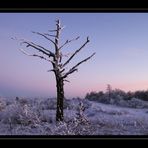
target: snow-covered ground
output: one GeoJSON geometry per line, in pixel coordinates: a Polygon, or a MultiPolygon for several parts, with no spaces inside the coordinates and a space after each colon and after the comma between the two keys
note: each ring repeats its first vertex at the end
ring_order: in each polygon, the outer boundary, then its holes
{"type": "Polygon", "coordinates": [[[112,105],[107,105],[99,103],[95,103],[93,101],[92,104],[89,110],[86,111],[86,114],[89,119],[90,120],[91,120],[93,124],[98,125],[99,128],[97,129],[96,134],[107,135],[147,135],[148,133],[148,109],[135,109],[119,107],[112,105]]]}
{"type": "Polygon", "coordinates": [[[104,104],[92,101],[76,99],[73,99],[65,102],[64,111],[64,115],[65,121],[62,123],[56,123],[55,119],[56,109],[55,111],[56,105],[56,100],[54,99],[12,99],[12,100],[4,98],[0,98],[0,135],[148,135],[148,109],[147,107],[139,109],[135,108],[120,107],[114,105],[104,104]]]}

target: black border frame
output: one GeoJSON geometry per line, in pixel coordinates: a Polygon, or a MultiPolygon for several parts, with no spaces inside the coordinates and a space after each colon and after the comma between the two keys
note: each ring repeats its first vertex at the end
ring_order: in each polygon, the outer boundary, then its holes
{"type": "MultiPolygon", "coordinates": [[[[144,13],[148,12],[148,5],[144,3],[136,1],[134,1],[134,5],[128,1],[129,2],[115,1],[108,1],[108,2],[105,0],[97,2],[95,0],[91,3],[87,1],[83,0],[78,4],[76,1],[72,0],[63,0],[53,1],[49,1],[47,4],[47,0],[45,0],[46,2],[41,1],[43,2],[41,3],[40,1],[32,2],[29,3],[25,1],[20,1],[16,0],[10,1],[4,0],[6,1],[1,1],[0,9],[0,13],[6,12],[10,13],[14,13],[41,12],[41,13],[48,12],[50,13],[55,12],[64,12],[66,13],[71,12],[76,13],[83,12],[98,13],[102,12],[111,13],[115,13],[119,12],[124,13],[130,12],[135,13],[135,12],[140,13],[144,13]]],[[[42,140],[45,141],[53,140],[51,141],[59,140],[63,140],[61,141],[70,140],[74,140],[72,141],[79,140],[83,140],[87,143],[86,141],[90,141],[94,142],[95,139],[95,141],[102,140],[100,141],[109,140],[113,141],[115,140],[124,142],[124,140],[134,140],[134,143],[136,143],[140,140],[148,141],[148,136],[135,136],[131,135],[125,136],[117,136],[111,135],[99,136],[101,135],[95,136],[68,136],[70,135],[64,136],[44,136],[40,135],[36,136],[31,135],[21,136],[16,136],[0,135],[0,141],[3,140],[3,141],[8,140],[14,141],[15,140],[21,141],[24,140],[35,140],[35,142],[42,140]]]]}

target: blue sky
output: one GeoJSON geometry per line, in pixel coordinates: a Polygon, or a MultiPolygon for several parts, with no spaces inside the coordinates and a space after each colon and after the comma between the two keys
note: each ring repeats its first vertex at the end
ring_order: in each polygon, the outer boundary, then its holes
{"type": "MultiPolygon", "coordinates": [[[[92,91],[106,90],[106,85],[111,84],[113,88],[118,88],[126,91],[130,90],[132,91],[140,89],[141,90],[148,88],[148,41],[148,13],[0,13],[0,21],[1,19],[0,28],[0,95],[4,96],[47,97],[52,97],[56,96],[56,90],[54,76],[52,73],[48,73],[47,70],[51,69],[51,65],[46,62],[36,58],[26,56],[18,50],[21,47],[18,41],[11,40],[11,37],[16,37],[20,39],[26,39],[40,44],[46,47],[53,48],[48,42],[39,36],[31,33],[31,31],[47,32],[55,27],[55,19],[60,19],[62,24],[66,26],[61,35],[61,43],[68,39],[71,39],[75,37],[80,36],[79,40],[70,44],[63,49],[63,52],[68,53],[72,53],[84,43],[88,35],[90,39],[90,42],[73,60],[70,65],[71,66],[93,53],[96,52],[95,56],[87,62],[80,66],[78,72],[75,73],[69,76],[70,83],[65,84],[65,95],[67,98],[80,96],[81,97],[85,96],[86,93],[92,91]]],[[[27,50],[31,52],[34,50],[27,50]]]]}

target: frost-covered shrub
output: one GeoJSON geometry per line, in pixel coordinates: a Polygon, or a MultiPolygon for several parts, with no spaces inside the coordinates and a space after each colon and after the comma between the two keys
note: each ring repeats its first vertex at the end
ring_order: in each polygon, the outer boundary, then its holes
{"type": "Polygon", "coordinates": [[[138,91],[134,92],[134,97],[137,98],[142,99],[140,100],[148,101],[148,90],[144,91],[138,91]]]}
{"type": "MultiPolygon", "coordinates": [[[[89,125],[90,123],[88,119],[85,114],[85,110],[89,108],[86,108],[86,105],[85,105],[83,100],[79,100],[79,106],[78,104],[77,109],[76,116],[74,118],[73,122],[78,125],[77,126],[77,127],[80,126],[89,125]]],[[[86,101],[85,102],[86,104],[86,101]]]]}
{"type": "Polygon", "coordinates": [[[146,101],[142,101],[145,99],[146,100],[148,97],[147,98],[148,94],[148,91],[141,91],[131,92],[127,92],[127,93],[119,89],[114,89],[116,90],[110,90],[109,94],[108,92],[106,92],[104,93],[100,91],[99,93],[95,92],[87,93],[86,97],[85,98],[86,100],[100,102],[100,103],[109,104],[125,107],[138,108],[147,108],[148,106],[148,102],[146,101]]]}
{"type": "Polygon", "coordinates": [[[93,135],[94,132],[95,134],[94,126],[93,126],[90,124],[84,124],[77,122],[78,121],[74,119],[68,122],[63,122],[59,123],[52,128],[51,130],[51,134],[56,135],[93,135]]]}
{"type": "Polygon", "coordinates": [[[42,122],[55,123],[56,121],[55,122],[56,111],[54,110],[42,110],[41,114],[40,115],[40,121],[42,122]]]}
{"type": "Polygon", "coordinates": [[[1,98],[0,99],[0,111],[4,110],[6,106],[6,102],[1,98]]]}
{"type": "Polygon", "coordinates": [[[24,104],[29,104],[28,100],[25,98],[20,98],[16,97],[16,102],[20,104],[22,106],[26,105],[24,104]]]}
{"type": "Polygon", "coordinates": [[[47,99],[40,102],[40,107],[42,110],[55,109],[56,109],[56,99],[47,99]]]}
{"type": "MultiPolygon", "coordinates": [[[[51,109],[52,110],[57,108],[57,100],[54,98],[50,98],[46,99],[41,99],[36,102],[38,103],[36,103],[41,110],[50,110],[51,109]]],[[[63,108],[66,109],[68,107],[68,103],[67,100],[64,100],[64,104],[63,108]]]]}
{"type": "Polygon", "coordinates": [[[66,108],[71,109],[78,110],[80,103],[83,103],[84,108],[87,109],[91,106],[91,102],[85,99],[77,98],[73,98],[73,99],[68,101],[68,107],[66,108]]]}
{"type": "Polygon", "coordinates": [[[118,101],[114,102],[111,103],[113,104],[124,107],[137,108],[148,108],[148,102],[146,101],[141,100],[137,98],[133,98],[129,100],[123,100],[122,98],[120,99],[119,97],[118,101]]]}
{"type": "Polygon", "coordinates": [[[101,91],[97,92],[91,92],[86,94],[85,99],[91,101],[102,102],[100,103],[110,104],[111,97],[110,97],[108,93],[104,93],[101,91]]]}
{"type": "Polygon", "coordinates": [[[117,101],[115,105],[116,105],[123,107],[130,107],[129,104],[130,101],[125,101],[127,100],[120,99],[119,101],[118,99],[118,103],[117,101]]]}
{"type": "Polygon", "coordinates": [[[11,123],[10,122],[15,124],[19,123],[20,113],[22,112],[22,108],[21,107],[16,105],[17,104],[13,104],[8,106],[7,107],[4,111],[3,110],[0,114],[0,119],[1,119],[3,123],[7,124],[11,123]]]}
{"type": "Polygon", "coordinates": [[[82,102],[85,108],[85,109],[89,109],[91,106],[91,102],[87,100],[83,99],[82,102]]]}
{"type": "Polygon", "coordinates": [[[87,118],[84,113],[85,109],[83,102],[81,102],[83,101],[79,102],[79,106],[76,107],[78,107],[75,116],[71,117],[71,119],[65,122],[66,121],[62,122],[61,122],[55,125],[53,129],[52,127],[51,133],[53,133],[57,135],[92,135],[94,131],[95,132],[94,128],[91,124],[89,120],[87,118]]]}
{"type": "Polygon", "coordinates": [[[28,105],[21,102],[16,102],[12,104],[7,106],[1,113],[0,111],[0,118],[3,123],[10,124],[18,124],[27,125],[31,124],[34,125],[38,123],[39,122],[39,118],[38,117],[31,109],[28,105]]]}
{"type": "Polygon", "coordinates": [[[85,99],[89,100],[90,101],[97,101],[101,102],[102,98],[103,98],[104,94],[102,91],[98,92],[96,92],[92,91],[92,92],[86,94],[85,99]]]}
{"type": "Polygon", "coordinates": [[[128,100],[128,107],[137,108],[148,108],[148,102],[146,101],[141,100],[136,98],[132,98],[129,102],[128,100]]]}

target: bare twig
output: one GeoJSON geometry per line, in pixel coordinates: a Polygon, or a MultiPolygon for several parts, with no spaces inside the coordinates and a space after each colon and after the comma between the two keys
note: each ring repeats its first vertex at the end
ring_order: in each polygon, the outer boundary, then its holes
{"type": "Polygon", "coordinates": [[[57,37],[55,35],[51,35],[51,34],[44,33],[44,35],[50,36],[53,37],[57,37]]]}
{"type": "Polygon", "coordinates": [[[47,72],[54,72],[56,70],[54,69],[50,69],[52,70],[48,70],[47,72]]]}
{"type": "Polygon", "coordinates": [[[46,51],[50,53],[50,56],[55,57],[54,53],[49,50],[48,50],[41,46],[36,44],[36,47],[37,45],[40,49],[41,48],[46,51]]]}
{"type": "Polygon", "coordinates": [[[45,51],[50,53],[50,56],[54,57],[54,53],[49,50],[45,49],[43,46],[36,44],[32,42],[29,43],[34,44],[32,45],[36,46],[44,50],[45,51]]]}
{"type": "Polygon", "coordinates": [[[36,33],[35,34],[43,36],[43,37],[51,42],[56,46],[55,42],[51,39],[46,36],[46,35],[41,33],[32,31],[32,33],[36,33]]]}
{"type": "Polygon", "coordinates": [[[50,32],[56,32],[58,30],[47,30],[50,32]]]}
{"type": "Polygon", "coordinates": [[[84,48],[84,47],[89,41],[88,36],[87,39],[85,43],[77,50],[73,53],[71,57],[63,64],[63,67],[68,64],[75,55],[83,48],[84,48]]]}
{"type": "Polygon", "coordinates": [[[61,73],[66,70],[64,69],[63,69],[59,72],[61,73]]]}
{"type": "Polygon", "coordinates": [[[28,44],[26,45],[27,49],[29,47],[31,47],[39,51],[40,52],[41,52],[46,55],[50,57],[50,56],[54,57],[54,55],[51,51],[47,50],[43,47],[32,42],[24,41],[20,43],[23,44],[28,44]],[[47,54],[47,52],[48,52],[48,53],[47,54]]]}
{"type": "Polygon", "coordinates": [[[70,42],[78,40],[80,37],[79,36],[75,38],[70,40],[66,40],[66,41],[62,46],[61,44],[61,48],[60,46],[59,49],[63,48],[66,44],[70,43],[70,42]]]}
{"type": "Polygon", "coordinates": [[[73,69],[71,68],[68,72],[64,74],[63,79],[67,77],[68,75],[73,73],[74,72],[79,70],[77,69],[73,69]]]}
{"type": "Polygon", "coordinates": [[[35,54],[30,54],[24,50],[23,49],[19,49],[21,52],[28,56],[31,56],[38,57],[45,60],[54,64],[54,62],[42,56],[35,54]]]}
{"type": "Polygon", "coordinates": [[[70,81],[65,79],[63,80],[70,83],[70,81]]]}

